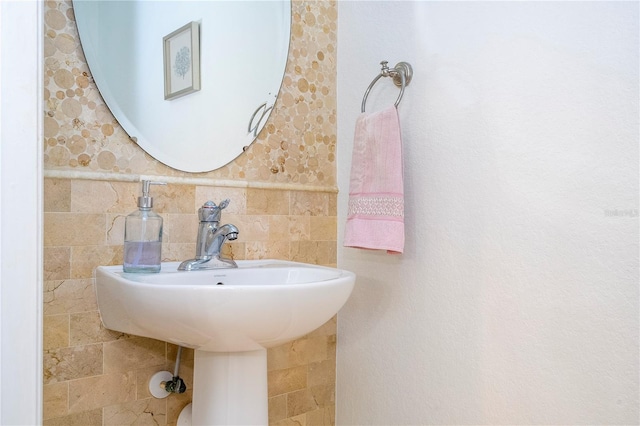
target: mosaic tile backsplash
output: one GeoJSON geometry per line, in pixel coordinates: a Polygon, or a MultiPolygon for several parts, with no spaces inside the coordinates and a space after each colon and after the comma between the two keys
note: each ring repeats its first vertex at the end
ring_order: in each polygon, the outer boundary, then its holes
{"type": "MultiPolygon", "coordinates": [[[[190,259],[194,255],[198,207],[206,200],[232,199],[222,218],[241,230],[239,239],[225,246],[226,254],[236,259],[277,258],[336,266],[336,186],[335,169],[336,126],[335,91],[336,4],[332,1],[293,1],[292,38],[284,83],[274,111],[256,142],[242,155],[220,170],[192,175],[177,171],[154,160],[131,141],[104,104],[84,60],[77,35],[71,1],[45,1],[45,91],[45,149],[44,300],[44,425],[174,425],[181,409],[191,400],[191,392],[158,400],[148,395],[147,379],[158,370],[172,370],[177,348],[171,344],[103,329],[93,289],[92,271],[97,265],[122,264],[123,228],[125,215],[135,210],[140,187],[135,178],[140,174],[171,178],[200,178],[199,184],[187,183],[154,188],[155,210],[164,217],[163,261],[190,259]],[[78,178],[75,172],[87,172],[78,178]]],[[[268,351],[269,421],[271,425],[335,425],[335,368],[336,318],[307,336],[268,351]]],[[[184,351],[180,374],[191,387],[193,372],[193,350],[184,351]]]]}
{"type": "MultiPolygon", "coordinates": [[[[292,6],[292,25],[290,51],[282,88],[270,119],[258,138],[245,153],[226,166],[212,172],[196,174],[200,177],[226,179],[335,186],[336,122],[336,39],[337,9],[334,1],[293,1],[292,6]]],[[[46,170],[75,170],[174,176],[182,173],[154,160],[134,143],[116,121],[100,96],[82,52],[70,1],[47,1],[45,9],[45,39],[44,43],[45,85],[45,150],[44,161],[46,170]]]]}

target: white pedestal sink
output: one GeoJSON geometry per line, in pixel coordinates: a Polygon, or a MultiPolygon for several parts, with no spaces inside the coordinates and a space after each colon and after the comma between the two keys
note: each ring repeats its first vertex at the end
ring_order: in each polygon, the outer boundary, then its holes
{"type": "Polygon", "coordinates": [[[266,349],[300,337],[316,329],[335,315],[351,294],[356,276],[349,271],[294,262],[275,260],[253,261],[238,261],[238,269],[217,269],[198,271],[177,271],[178,262],[163,263],[161,273],[151,274],[124,273],[121,266],[99,266],[95,271],[98,304],[104,326],[116,331],[148,337],[195,349],[192,419],[194,425],[231,425],[268,424],[266,349]]]}

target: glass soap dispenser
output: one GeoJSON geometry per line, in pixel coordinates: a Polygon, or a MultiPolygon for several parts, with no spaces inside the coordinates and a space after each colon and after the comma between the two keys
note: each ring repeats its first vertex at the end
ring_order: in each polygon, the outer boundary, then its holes
{"type": "Polygon", "coordinates": [[[167,183],[142,180],[142,196],[138,198],[138,210],[127,216],[125,222],[124,247],[124,259],[123,268],[124,272],[151,273],[160,272],[161,266],[162,233],[163,225],[163,218],[153,211],[153,198],[149,195],[150,185],[165,185],[167,183]]]}

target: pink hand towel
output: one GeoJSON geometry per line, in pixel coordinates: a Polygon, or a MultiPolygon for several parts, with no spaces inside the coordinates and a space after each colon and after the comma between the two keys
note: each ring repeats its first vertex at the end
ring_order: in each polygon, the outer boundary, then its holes
{"type": "Polygon", "coordinates": [[[404,206],[402,144],[398,114],[395,105],[384,110],[372,113],[364,113],[359,116],[356,122],[350,181],[348,212],[345,230],[344,246],[368,249],[379,249],[386,250],[390,253],[402,253],[404,248],[404,206]]]}

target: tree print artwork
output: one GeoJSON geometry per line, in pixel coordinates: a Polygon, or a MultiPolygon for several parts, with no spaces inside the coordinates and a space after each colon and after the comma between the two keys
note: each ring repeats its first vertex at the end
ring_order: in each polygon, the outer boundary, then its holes
{"type": "Polygon", "coordinates": [[[190,70],[191,64],[191,53],[188,47],[184,46],[176,53],[174,67],[174,71],[176,74],[184,79],[187,74],[190,70]]]}

